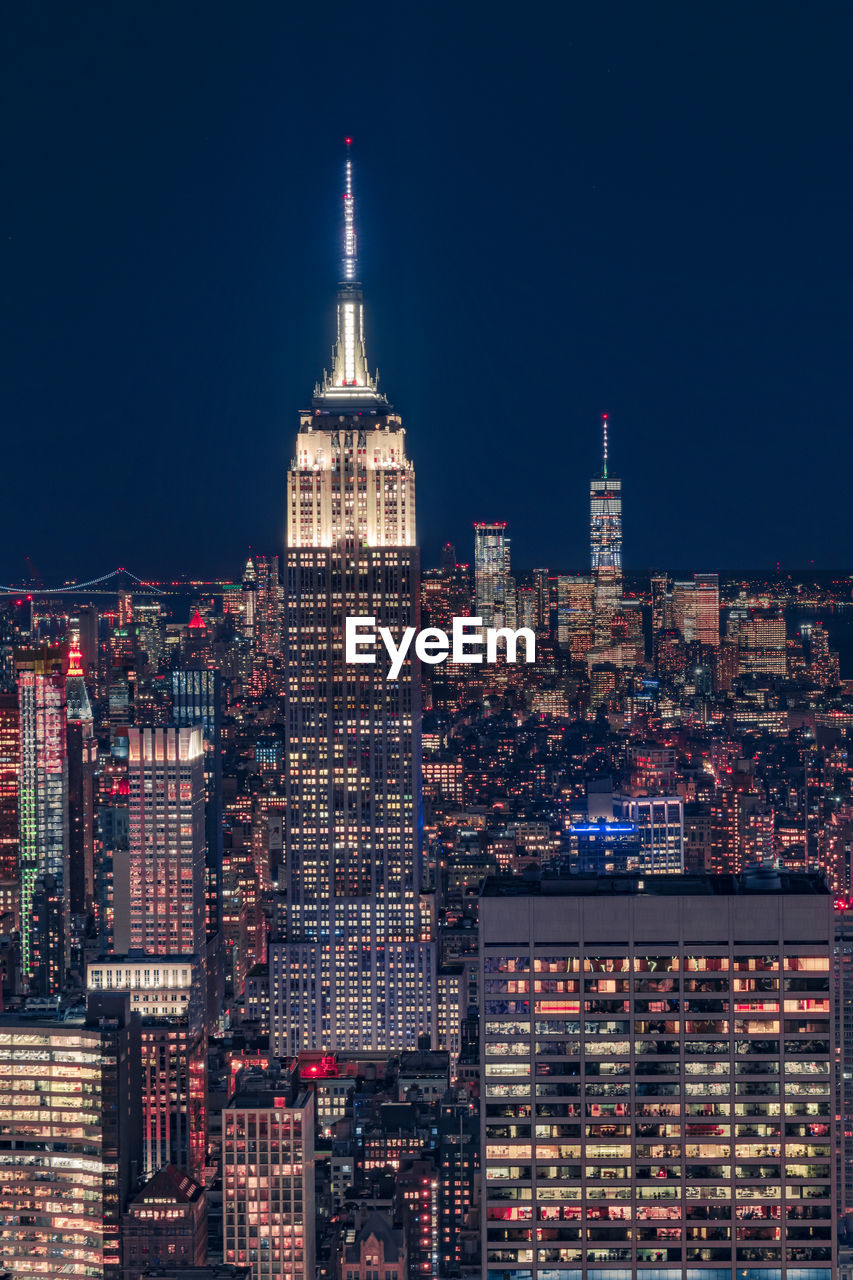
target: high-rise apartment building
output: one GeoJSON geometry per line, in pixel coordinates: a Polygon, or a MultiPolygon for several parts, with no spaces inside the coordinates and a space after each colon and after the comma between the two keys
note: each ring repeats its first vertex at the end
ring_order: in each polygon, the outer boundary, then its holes
{"type": "Polygon", "coordinates": [[[506,535],[506,522],[477,522],[475,526],[475,547],[474,564],[476,616],[481,617],[484,628],[493,627],[516,626],[515,585],[511,572],[510,555],[510,538],[506,535]]]}
{"type": "Polygon", "coordinates": [[[344,662],[344,626],[347,616],[367,615],[399,635],[406,626],[418,626],[419,564],[415,535],[414,468],[407,456],[403,423],[382,394],[366,363],[362,290],[358,280],[350,159],[346,166],[344,257],[337,299],[337,336],[332,369],[317,387],[311,411],[303,413],[287,484],[287,543],[285,567],[285,623],[287,771],[285,865],[279,879],[286,893],[285,938],[270,947],[272,1041],[278,1054],[307,1049],[400,1049],[412,1046],[433,1023],[435,956],[421,894],[420,801],[420,683],[415,664],[406,662],[398,680],[387,680],[381,656],[375,665],[344,662]]]}
{"type": "Polygon", "coordinates": [[[0,692],[0,931],[11,933],[20,929],[19,912],[20,886],[18,860],[19,832],[18,808],[19,802],[18,786],[20,758],[18,698],[16,692],[0,692]]]}
{"type": "Polygon", "coordinates": [[[131,1015],[127,997],[91,997],[77,1021],[0,1015],[0,1270],[7,1266],[17,1280],[29,1277],[120,1280],[120,1212],[136,1176],[139,1146],[139,1019],[131,1015]]]}
{"type": "Polygon", "coordinates": [[[487,881],[480,900],[481,1032],[484,1275],[490,1280],[826,1280],[835,1275],[832,1007],[833,902],[821,877],[768,872],[738,877],[577,877],[529,882],[513,879],[487,881]]]}
{"type": "Polygon", "coordinates": [[[201,727],[130,728],[128,736],[129,824],[130,856],[130,948],[154,955],[203,955],[205,942],[205,859],[203,745],[201,727]]]}
{"type": "Polygon", "coordinates": [[[315,1272],[314,1205],[314,1097],[310,1091],[292,1094],[286,1081],[267,1073],[246,1073],[246,1078],[222,1113],[223,1144],[222,1161],[224,1257],[227,1264],[250,1264],[252,1280],[313,1280],[315,1272]]]}
{"type": "Polygon", "coordinates": [[[80,916],[91,908],[94,900],[94,776],[97,759],[97,743],[93,731],[93,716],[86,686],[78,637],[74,636],[69,648],[66,678],[67,753],[68,767],[69,825],[69,912],[80,916]]]}
{"type": "Polygon", "coordinates": [[[621,480],[610,475],[608,469],[608,418],[606,414],[602,416],[603,458],[601,474],[590,481],[590,540],[591,566],[594,583],[595,641],[598,646],[609,642],[612,617],[619,607],[622,594],[622,495],[621,480]]]}
{"type": "MultiPolygon", "coordinates": [[[[67,909],[69,878],[68,774],[67,765],[65,679],[62,649],[48,646],[17,651],[15,661],[18,697],[20,751],[18,781],[20,898],[21,920],[21,968],[25,983],[32,976],[33,930],[32,904],[37,878],[51,875],[64,913],[67,909]]],[[[62,948],[49,967],[62,982],[67,966],[66,941],[69,930],[63,929],[63,939],[42,940],[41,950],[62,948]]]]}

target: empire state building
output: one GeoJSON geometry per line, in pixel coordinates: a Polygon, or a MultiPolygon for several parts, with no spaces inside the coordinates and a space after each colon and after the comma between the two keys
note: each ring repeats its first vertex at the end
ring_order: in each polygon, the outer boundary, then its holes
{"type": "Polygon", "coordinates": [[[359,280],[349,140],[345,168],[342,271],[337,293],[337,336],[331,367],[315,390],[311,411],[303,411],[287,482],[287,543],[285,553],[285,606],[287,789],[283,939],[270,946],[271,1029],[274,1052],[291,1055],[302,1050],[403,1050],[434,1029],[435,955],[429,911],[421,891],[420,686],[418,669],[406,662],[398,680],[387,680],[385,666],[345,663],[344,626],[347,616],[367,616],[399,635],[406,626],[418,626],[419,557],[415,539],[415,475],[406,453],[405,430],[368,367],[365,350],[363,293],[359,280]]]}

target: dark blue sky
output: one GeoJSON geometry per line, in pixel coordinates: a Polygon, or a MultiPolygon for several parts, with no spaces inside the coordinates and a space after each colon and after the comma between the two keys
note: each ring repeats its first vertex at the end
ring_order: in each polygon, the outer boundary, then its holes
{"type": "Polygon", "coordinates": [[[407,426],[417,473],[420,536],[430,564],[446,537],[469,559],[473,519],[507,519],[518,566],[582,567],[586,563],[587,478],[597,465],[599,411],[612,415],[612,466],[625,488],[625,563],[630,567],[849,566],[853,555],[850,509],[853,171],[849,68],[853,15],[850,5],[794,2],[465,4],[238,4],[16,4],[2,15],[2,344],[0,380],[4,448],[0,582],[21,580],[28,553],[47,581],[126,565],[140,573],[235,573],[249,545],[272,552],[282,543],[284,479],[298,420],[331,348],[343,134],[353,134],[370,357],[407,426]]]}

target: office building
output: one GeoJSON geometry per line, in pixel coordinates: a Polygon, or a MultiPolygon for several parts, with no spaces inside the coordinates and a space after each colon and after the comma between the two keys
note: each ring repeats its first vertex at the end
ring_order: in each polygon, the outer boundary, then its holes
{"type": "Polygon", "coordinates": [[[252,1280],[314,1280],[314,1098],[308,1090],[294,1095],[285,1081],[269,1072],[246,1073],[244,1082],[223,1111],[223,1138],[222,1159],[224,1256],[226,1263],[250,1265],[252,1280]]]}
{"type": "Polygon", "coordinates": [[[337,299],[338,337],[331,370],[317,387],[311,411],[303,413],[287,484],[287,544],[285,568],[286,706],[287,760],[285,865],[278,880],[286,892],[285,938],[270,947],[272,1044],[278,1054],[308,1049],[404,1049],[433,1023],[435,956],[421,895],[420,798],[420,684],[412,662],[405,662],[398,680],[387,680],[381,656],[375,665],[344,663],[344,619],[350,615],[368,615],[397,634],[406,626],[418,626],[419,565],[415,534],[414,468],[407,456],[403,423],[381,393],[365,359],[363,293],[358,280],[350,160],[347,156],[343,271],[337,299]]]}
{"type": "Polygon", "coordinates": [[[205,948],[205,862],[203,747],[201,727],[131,728],[128,735],[130,893],[130,948],[154,955],[202,955],[205,948]]]}
{"type": "Polygon", "coordinates": [[[140,1014],[141,1092],[142,1145],[139,1173],[149,1177],[170,1163],[198,1178],[203,1173],[207,1139],[207,1043],[204,1001],[204,964],[199,956],[112,956],[103,957],[87,967],[87,988],[93,994],[118,992],[129,996],[132,1010],[140,1014]]]}
{"type": "Polygon", "coordinates": [[[677,581],[673,583],[668,609],[669,624],[679,631],[687,643],[695,642],[716,648],[720,642],[720,627],[719,582],[717,574],[694,574],[692,581],[677,581]]]}
{"type": "Polygon", "coordinates": [[[590,544],[592,576],[594,581],[594,608],[595,644],[600,645],[609,643],[612,616],[618,610],[622,594],[622,493],[621,480],[610,475],[608,469],[608,417],[605,413],[602,417],[603,454],[601,474],[590,481],[590,544]]]}
{"type": "Polygon", "coordinates": [[[560,649],[568,653],[573,661],[584,661],[595,641],[594,623],[595,582],[592,576],[574,575],[560,575],[557,579],[557,641],[560,649]]]}
{"type": "MultiPolygon", "coordinates": [[[[21,920],[21,968],[25,986],[33,975],[33,929],[32,902],[38,877],[52,876],[63,914],[68,910],[70,844],[69,840],[65,681],[62,649],[47,646],[17,651],[15,661],[18,695],[20,759],[18,781],[20,900],[21,920]]],[[[39,944],[42,955],[48,949],[54,952],[49,968],[61,987],[67,967],[67,931],[64,927],[62,941],[57,937],[42,939],[39,944]]]]}
{"type": "Polygon", "coordinates": [[[684,802],[682,797],[675,795],[655,795],[651,796],[616,796],[614,804],[616,818],[632,823],[637,831],[639,843],[639,870],[653,874],[681,873],[684,869],[684,802]]]}
{"type": "Polygon", "coordinates": [[[836,1070],[835,1079],[835,1149],[837,1210],[839,1223],[848,1241],[853,1235],[853,902],[847,898],[836,900],[834,961],[833,969],[836,1070]]]}
{"type": "Polygon", "coordinates": [[[481,1030],[484,1275],[490,1280],[693,1280],[830,1280],[835,1273],[831,971],[833,940],[832,900],[821,876],[768,872],[742,876],[582,877],[489,880],[480,898],[481,1030]]]}
{"type": "Polygon", "coordinates": [[[0,1267],[7,1266],[17,1280],[27,1277],[120,1280],[120,1211],[137,1173],[139,1145],[139,1021],[131,1014],[126,996],[92,997],[77,1021],[0,1015],[0,1267]]]}
{"type": "Polygon", "coordinates": [[[515,595],[515,584],[511,573],[510,556],[510,538],[506,535],[506,522],[477,522],[475,526],[474,580],[475,584],[475,615],[481,618],[484,628],[516,627],[515,595]]]}
{"type": "Polygon", "coordinates": [[[205,926],[207,934],[208,1025],[214,1026],[224,1003],[223,914],[223,824],[221,728],[222,710],[222,685],[220,672],[200,667],[194,668],[182,667],[171,672],[172,694],[172,719],[177,727],[201,726],[203,732],[205,852],[205,926]]]}

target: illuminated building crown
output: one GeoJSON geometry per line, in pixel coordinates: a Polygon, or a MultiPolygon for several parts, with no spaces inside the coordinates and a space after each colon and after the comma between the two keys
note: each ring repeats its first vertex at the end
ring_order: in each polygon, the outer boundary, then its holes
{"type": "Polygon", "coordinates": [[[85,682],[78,634],[74,631],[68,653],[68,666],[66,674],[66,696],[67,718],[69,723],[92,722],[93,716],[85,682]]]}
{"type": "Polygon", "coordinates": [[[362,287],[358,279],[357,239],[352,181],[351,138],[346,138],[345,187],[343,198],[343,250],[340,279],[337,292],[337,340],[333,349],[331,372],[324,371],[323,382],[315,387],[313,404],[316,409],[349,412],[363,410],[375,412],[389,408],[385,397],[378,391],[378,372],[371,374],[367,364],[364,336],[364,311],[362,287]]]}

